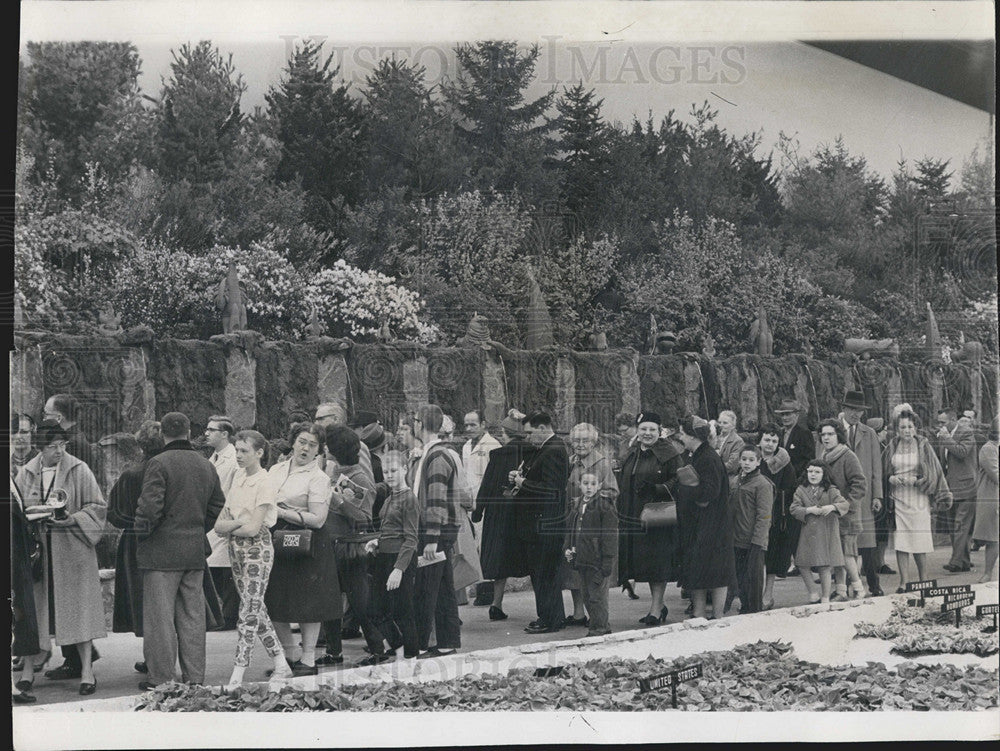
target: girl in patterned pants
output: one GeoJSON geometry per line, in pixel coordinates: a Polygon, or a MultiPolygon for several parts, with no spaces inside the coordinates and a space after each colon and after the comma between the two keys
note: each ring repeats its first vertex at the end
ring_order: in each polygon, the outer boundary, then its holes
{"type": "Polygon", "coordinates": [[[233,672],[229,682],[230,688],[240,685],[250,661],[254,643],[254,636],[258,636],[274,662],[273,679],[291,678],[292,674],[265,607],[264,598],[273,562],[274,554],[269,527],[275,525],[277,512],[274,492],[260,463],[266,449],[266,441],[258,431],[246,430],[236,435],[236,460],[239,467],[228,493],[226,503],[215,525],[215,532],[228,538],[228,548],[235,583],[240,599],[237,646],[233,672]]]}

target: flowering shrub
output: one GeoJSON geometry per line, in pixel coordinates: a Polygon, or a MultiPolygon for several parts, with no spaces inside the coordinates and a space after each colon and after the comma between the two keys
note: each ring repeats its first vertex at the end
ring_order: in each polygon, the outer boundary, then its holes
{"type": "Polygon", "coordinates": [[[439,335],[437,327],[420,320],[423,304],[417,294],[395,283],[394,278],[372,271],[363,271],[339,259],[332,267],[321,271],[309,281],[304,295],[308,306],[315,305],[319,318],[327,324],[330,336],[347,336],[357,340],[371,340],[378,333],[384,322],[388,322],[391,333],[397,339],[416,339],[425,344],[435,342],[439,335]]]}
{"type": "Polygon", "coordinates": [[[753,350],[748,333],[761,304],[765,307],[774,336],[775,353],[801,352],[811,346],[817,356],[842,351],[844,336],[872,337],[884,335],[884,327],[872,311],[857,303],[849,303],[825,294],[789,263],[767,250],[746,248],[731,223],[711,219],[696,225],[689,217],[675,212],[674,217],[657,228],[658,250],[621,272],[625,302],[616,324],[625,339],[624,343],[642,347],[647,332],[649,312],[653,312],[660,328],[672,328],[678,336],[679,349],[699,350],[707,333],[714,338],[717,350],[724,356],[753,350]]]}
{"type": "Polygon", "coordinates": [[[307,280],[278,250],[256,243],[245,249],[216,246],[205,256],[196,257],[184,252],[143,246],[125,265],[119,278],[115,300],[125,327],[144,324],[161,334],[180,336],[208,336],[221,330],[221,313],[215,305],[215,292],[231,261],[235,262],[240,280],[246,286],[248,327],[273,339],[303,339],[313,305],[333,336],[347,336],[359,340],[373,340],[386,319],[394,336],[429,343],[437,339],[436,329],[420,320],[422,305],[417,294],[395,284],[393,279],[380,274],[364,272],[341,261],[307,280]]]}
{"type": "Polygon", "coordinates": [[[19,297],[26,319],[44,325],[51,325],[64,310],[64,302],[67,296],[66,288],[67,280],[65,274],[60,270],[52,268],[45,260],[43,235],[32,224],[16,223],[14,233],[14,276],[15,292],[19,297]]]}

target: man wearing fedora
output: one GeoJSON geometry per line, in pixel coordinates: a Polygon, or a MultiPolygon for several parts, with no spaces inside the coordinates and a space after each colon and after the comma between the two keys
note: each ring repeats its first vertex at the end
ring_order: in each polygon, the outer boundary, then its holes
{"type": "Polygon", "coordinates": [[[781,401],[775,412],[781,425],[780,446],[786,450],[790,457],[796,480],[801,477],[809,461],[815,458],[816,441],[811,432],[799,424],[801,408],[797,400],[785,398],[781,401]]]}
{"type": "Polygon", "coordinates": [[[861,391],[848,391],[843,400],[840,419],[844,427],[848,446],[858,457],[867,481],[868,491],[866,499],[862,502],[860,512],[862,530],[858,537],[858,547],[862,560],[862,570],[872,597],[884,594],[880,586],[875,523],[876,516],[882,512],[882,471],[881,446],[876,432],[860,419],[869,408],[861,391]]]}

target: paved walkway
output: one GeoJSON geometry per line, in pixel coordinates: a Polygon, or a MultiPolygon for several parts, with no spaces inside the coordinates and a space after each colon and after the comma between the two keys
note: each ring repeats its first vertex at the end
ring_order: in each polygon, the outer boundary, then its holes
{"type": "MultiPolygon", "coordinates": [[[[130,634],[112,634],[96,642],[102,657],[94,666],[99,689],[93,697],[79,697],[77,681],[51,681],[40,675],[36,676],[34,691],[39,704],[64,704],[136,694],[138,682],[145,677],[134,671],[133,664],[142,658],[142,641],[130,634]]],[[[490,622],[487,607],[461,606],[463,652],[524,644],[566,640],[586,636],[586,627],[569,628],[554,634],[532,636],[523,631],[524,626],[536,617],[532,591],[507,593],[503,610],[510,616],[506,621],[490,622]]],[[[214,685],[225,684],[231,671],[236,636],[235,631],[208,633],[207,638],[207,664],[206,683],[214,685]]],[[[647,585],[637,585],[640,600],[632,601],[618,589],[612,589],[609,595],[610,624],[613,631],[618,632],[641,628],[637,620],[648,612],[649,595],[647,585]]],[[[928,556],[928,577],[937,579],[942,585],[972,583],[979,579],[983,553],[974,554],[975,569],[970,573],[954,574],[941,569],[950,554],[947,549],[940,548],[928,556]]],[[[775,609],[805,604],[806,598],[801,579],[778,579],[775,586],[775,609]]],[[[668,624],[683,620],[686,602],[680,598],[680,589],[671,584],[667,587],[668,624]]],[[[257,643],[251,666],[245,675],[248,682],[265,681],[264,670],[271,664],[262,647],[257,643]]],[[[345,665],[350,666],[365,656],[362,638],[344,641],[345,665]]],[[[882,587],[888,593],[895,592],[897,577],[888,575],[882,577],[882,587]]],[[[572,613],[569,593],[564,592],[567,614],[572,613]]],[[[738,628],[740,619],[731,615],[732,625],[738,628]]],[[[58,665],[62,658],[56,653],[51,664],[58,665]]],[[[895,569],[895,555],[886,556],[895,569]]],[[[338,668],[325,668],[323,674],[338,668]]]]}

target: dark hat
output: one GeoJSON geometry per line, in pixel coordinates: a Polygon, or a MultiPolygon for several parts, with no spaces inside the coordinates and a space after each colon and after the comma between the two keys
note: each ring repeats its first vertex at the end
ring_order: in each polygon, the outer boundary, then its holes
{"type": "Polygon", "coordinates": [[[843,400],[842,401],[842,406],[865,410],[870,409],[870,406],[865,403],[865,398],[863,393],[859,391],[848,391],[843,400]]]}
{"type": "Polygon", "coordinates": [[[45,448],[51,443],[58,440],[67,441],[69,437],[67,433],[56,420],[50,419],[45,419],[39,426],[35,434],[35,445],[39,448],[45,448]]]}
{"type": "Polygon", "coordinates": [[[504,429],[509,435],[517,434],[519,435],[525,433],[523,420],[518,419],[509,415],[500,422],[500,427],[504,429]]]}
{"type": "Polygon", "coordinates": [[[660,333],[656,337],[656,341],[668,341],[673,343],[677,343],[677,337],[675,333],[671,331],[665,331],[660,333]]]}
{"type": "Polygon", "coordinates": [[[347,427],[356,428],[370,425],[379,421],[375,412],[360,410],[353,416],[347,427]]]}
{"type": "Polygon", "coordinates": [[[645,422],[652,422],[661,425],[662,421],[661,417],[658,413],[650,411],[644,411],[639,413],[636,419],[636,426],[645,422]]]}
{"type": "Polygon", "coordinates": [[[801,407],[796,400],[786,398],[781,401],[779,405],[775,410],[775,414],[790,413],[796,413],[801,411],[801,407]]]}
{"type": "Polygon", "coordinates": [[[384,428],[376,422],[372,422],[362,427],[358,433],[360,440],[368,447],[370,451],[376,451],[386,444],[387,437],[384,428]]]}

